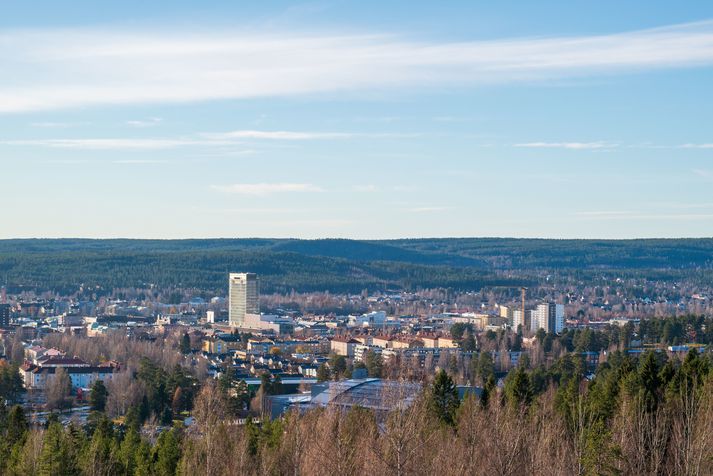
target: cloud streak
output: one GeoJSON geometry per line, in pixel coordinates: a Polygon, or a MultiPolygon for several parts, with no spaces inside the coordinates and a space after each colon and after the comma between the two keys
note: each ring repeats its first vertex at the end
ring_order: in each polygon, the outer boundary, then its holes
{"type": "Polygon", "coordinates": [[[150,127],[158,126],[162,122],[162,118],[154,117],[138,120],[132,120],[126,121],[126,124],[133,127],[143,128],[150,127]]]}
{"type": "Polygon", "coordinates": [[[471,86],[479,84],[571,78],[664,68],[689,67],[713,64],[713,21],[605,35],[539,38],[511,38],[487,41],[445,42],[412,41],[389,35],[301,35],[289,33],[267,35],[245,32],[109,29],[0,30],[0,52],[3,58],[3,69],[12,73],[0,77],[0,113],[8,113],[118,104],[166,103],[285,96],[350,91],[455,85],[471,86]]]}
{"type": "Polygon", "coordinates": [[[607,149],[616,148],[618,144],[614,144],[605,142],[530,142],[528,143],[523,143],[515,144],[514,147],[523,148],[552,148],[578,150],[588,150],[607,149]]]}
{"type": "Polygon", "coordinates": [[[626,221],[631,220],[635,221],[656,220],[683,221],[691,221],[708,220],[713,219],[713,213],[690,213],[686,214],[678,213],[651,213],[635,211],[587,211],[583,212],[577,212],[573,215],[582,220],[599,220],[604,221],[619,220],[626,221]]]}
{"type": "Polygon", "coordinates": [[[355,136],[355,134],[349,133],[315,132],[279,131],[243,130],[238,130],[224,133],[218,133],[204,134],[204,136],[213,138],[234,139],[276,140],[304,140],[327,139],[333,139],[350,138],[355,136]]]}
{"type": "Polygon", "coordinates": [[[221,185],[212,185],[211,189],[221,192],[231,194],[262,196],[278,193],[291,193],[320,192],[324,191],[322,188],[309,183],[237,183],[239,184],[221,185]]]}
{"type": "Polygon", "coordinates": [[[690,149],[713,149],[713,143],[704,143],[698,144],[689,143],[679,146],[679,148],[690,149]]]}
{"type": "Polygon", "coordinates": [[[416,207],[407,209],[410,213],[427,213],[447,211],[452,209],[452,207],[436,206],[427,206],[425,207],[416,207]]]}
{"type": "Polygon", "coordinates": [[[383,133],[329,132],[283,131],[238,130],[229,132],[196,134],[192,136],[172,138],[81,138],[45,139],[0,140],[0,145],[11,146],[29,146],[68,149],[93,150],[153,150],[197,146],[232,146],[241,144],[245,141],[297,141],[362,138],[384,139],[393,138],[414,138],[417,134],[383,133]]]}
{"type": "Polygon", "coordinates": [[[94,139],[42,139],[20,140],[10,140],[0,141],[0,145],[13,146],[28,146],[67,149],[92,150],[156,150],[190,146],[200,146],[235,145],[237,142],[209,140],[180,139],[158,138],[140,139],[128,138],[98,138],[94,139]]]}

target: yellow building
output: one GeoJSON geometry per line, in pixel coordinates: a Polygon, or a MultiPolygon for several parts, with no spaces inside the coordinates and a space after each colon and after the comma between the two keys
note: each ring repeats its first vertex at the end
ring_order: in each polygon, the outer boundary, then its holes
{"type": "Polygon", "coordinates": [[[211,354],[226,354],[238,349],[240,346],[240,341],[239,337],[231,334],[219,334],[221,335],[216,335],[205,338],[202,342],[202,351],[211,354]]]}

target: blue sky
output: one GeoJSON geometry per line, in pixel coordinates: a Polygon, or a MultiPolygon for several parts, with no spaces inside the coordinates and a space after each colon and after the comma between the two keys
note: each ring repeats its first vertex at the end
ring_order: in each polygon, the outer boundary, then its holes
{"type": "Polygon", "coordinates": [[[713,5],[709,2],[443,2],[245,2],[131,1],[102,3],[56,1],[10,2],[0,16],[0,237],[328,237],[379,238],[453,236],[493,236],[579,238],[713,236],[713,5]]]}

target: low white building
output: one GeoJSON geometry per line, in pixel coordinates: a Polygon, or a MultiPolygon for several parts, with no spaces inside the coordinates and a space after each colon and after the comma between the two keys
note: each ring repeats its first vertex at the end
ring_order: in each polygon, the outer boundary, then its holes
{"type": "Polygon", "coordinates": [[[294,322],[291,318],[282,316],[266,314],[253,314],[247,313],[245,315],[244,324],[239,328],[250,330],[271,331],[277,334],[283,334],[291,332],[294,328],[294,322]]]}
{"type": "Polygon", "coordinates": [[[53,357],[35,364],[27,362],[21,367],[19,371],[26,389],[31,390],[44,390],[54,379],[58,369],[63,368],[70,378],[73,391],[79,388],[90,388],[96,380],[109,381],[113,379],[114,373],[118,368],[118,364],[114,362],[95,366],[75,357],[71,358],[63,357],[53,357]]]}
{"type": "Polygon", "coordinates": [[[383,311],[376,311],[358,316],[350,315],[348,318],[348,327],[384,327],[386,324],[386,313],[383,311]]]}

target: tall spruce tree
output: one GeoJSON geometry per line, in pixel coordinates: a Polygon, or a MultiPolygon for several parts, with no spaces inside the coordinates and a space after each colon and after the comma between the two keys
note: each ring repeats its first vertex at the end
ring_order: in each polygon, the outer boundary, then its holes
{"type": "Polygon", "coordinates": [[[456,386],[452,379],[445,370],[441,369],[436,375],[428,395],[428,407],[433,416],[445,424],[452,425],[455,423],[455,416],[460,402],[459,401],[458,391],[456,386]]]}

